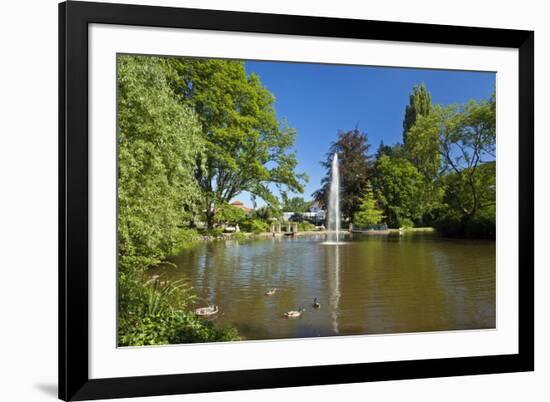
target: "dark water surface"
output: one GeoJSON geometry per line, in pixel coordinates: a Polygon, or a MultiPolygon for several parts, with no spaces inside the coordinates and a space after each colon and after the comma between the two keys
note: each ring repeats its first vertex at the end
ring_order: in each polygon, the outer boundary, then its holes
{"type": "Polygon", "coordinates": [[[403,236],[373,236],[357,235],[345,238],[346,245],[323,245],[324,235],[291,238],[287,237],[239,242],[225,241],[204,243],[172,259],[179,268],[167,267],[155,270],[165,278],[186,280],[193,286],[200,300],[197,307],[209,304],[218,304],[221,312],[215,320],[218,325],[232,324],[245,339],[288,338],[353,334],[372,334],[448,330],[495,328],[495,241],[445,239],[432,235],[407,234],[403,236]],[[284,319],[284,311],[306,308],[301,318],[284,319]],[[274,286],[278,289],[275,295],[266,297],[265,292],[274,286]],[[318,310],[311,307],[314,297],[318,298],[321,306],[318,310]]]}

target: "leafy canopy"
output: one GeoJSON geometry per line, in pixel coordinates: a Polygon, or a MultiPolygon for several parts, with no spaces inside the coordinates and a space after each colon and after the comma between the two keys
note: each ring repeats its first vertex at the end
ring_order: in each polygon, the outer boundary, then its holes
{"type": "Polygon", "coordinates": [[[175,250],[181,237],[182,225],[196,213],[199,200],[199,187],[194,174],[197,165],[202,163],[205,146],[197,116],[190,107],[182,106],[171,89],[167,77],[168,64],[165,59],[154,57],[130,56],[118,56],[118,220],[119,260],[120,268],[143,268],[158,261],[175,250]]]}
{"type": "Polygon", "coordinates": [[[446,206],[455,210],[464,222],[472,218],[481,210],[488,207],[495,208],[495,197],[496,175],[494,165],[496,142],[496,109],[494,95],[490,100],[477,102],[472,101],[462,107],[456,106],[448,106],[442,115],[440,138],[441,147],[442,167],[447,174],[445,182],[446,190],[446,206]]]}
{"type": "Polygon", "coordinates": [[[243,222],[247,218],[247,214],[241,209],[231,205],[227,203],[222,203],[224,204],[219,204],[215,211],[215,220],[218,225],[223,223],[230,224],[238,224],[243,222]]]}
{"type": "Polygon", "coordinates": [[[376,173],[373,180],[376,195],[387,219],[387,222],[390,227],[398,227],[402,226],[404,221],[415,221],[422,215],[421,202],[423,177],[411,162],[404,158],[398,157],[390,157],[383,155],[376,161],[376,173]]]}
{"type": "Polygon", "coordinates": [[[283,122],[279,123],[274,107],[274,97],[262,84],[259,77],[254,74],[247,75],[244,65],[241,61],[221,60],[204,60],[183,58],[169,60],[176,73],[173,79],[173,87],[184,103],[192,107],[196,112],[202,125],[203,136],[206,142],[206,164],[198,169],[196,174],[204,199],[204,204],[207,211],[207,221],[210,227],[214,211],[215,205],[227,202],[244,191],[248,191],[253,197],[260,197],[270,205],[277,204],[277,199],[272,192],[271,185],[283,191],[302,192],[307,176],[296,172],[297,161],[295,152],[291,150],[294,145],[296,131],[283,122]]]}
{"type": "Polygon", "coordinates": [[[289,198],[283,193],[283,203],[282,207],[283,211],[287,212],[291,212],[300,213],[307,212],[311,208],[312,202],[310,201],[305,201],[303,197],[293,197],[289,198]]]}

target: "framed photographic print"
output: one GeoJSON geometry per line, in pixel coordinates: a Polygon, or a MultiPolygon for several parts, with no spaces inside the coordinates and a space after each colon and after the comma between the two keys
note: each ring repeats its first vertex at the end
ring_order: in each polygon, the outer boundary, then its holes
{"type": "Polygon", "coordinates": [[[59,398],[78,400],[524,371],[534,370],[534,261],[533,242],[534,32],[526,31],[68,1],[59,5],[60,248],[59,253],[59,398]]]}

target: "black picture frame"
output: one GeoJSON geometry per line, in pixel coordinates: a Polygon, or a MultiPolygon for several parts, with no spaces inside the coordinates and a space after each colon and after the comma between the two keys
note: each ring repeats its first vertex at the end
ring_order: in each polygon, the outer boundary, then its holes
{"type": "Polygon", "coordinates": [[[69,1],[59,4],[59,398],[66,400],[81,400],[282,387],[481,374],[529,371],[534,370],[534,49],[534,31],[467,27],[252,13],[69,1]],[[514,48],[519,50],[519,234],[519,255],[518,264],[519,286],[519,342],[517,354],[305,367],[99,379],[89,379],[88,326],[88,172],[88,25],[92,23],[295,35],[514,48]]]}

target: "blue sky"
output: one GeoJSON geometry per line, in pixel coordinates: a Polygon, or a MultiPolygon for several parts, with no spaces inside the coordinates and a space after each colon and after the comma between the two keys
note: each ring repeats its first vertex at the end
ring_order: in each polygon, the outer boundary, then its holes
{"type": "MultiPolygon", "coordinates": [[[[357,125],[362,132],[366,132],[371,145],[370,154],[375,153],[381,140],[388,145],[402,141],[402,122],[409,95],[413,86],[424,83],[432,95],[432,102],[441,104],[464,103],[472,99],[478,100],[489,98],[495,86],[495,73],[477,72],[335,65],[296,63],[246,61],[245,65],[248,73],[254,72],[260,76],[262,82],[276,98],[275,106],[279,119],[286,118],[289,125],[297,129],[296,149],[299,162],[298,171],[307,173],[310,178],[303,197],[310,200],[311,193],[317,189],[325,172],[319,163],[324,157],[331,142],[335,140],[338,130],[351,130],[357,125]]],[[[238,198],[248,203],[249,195],[242,194],[238,198]]]]}

